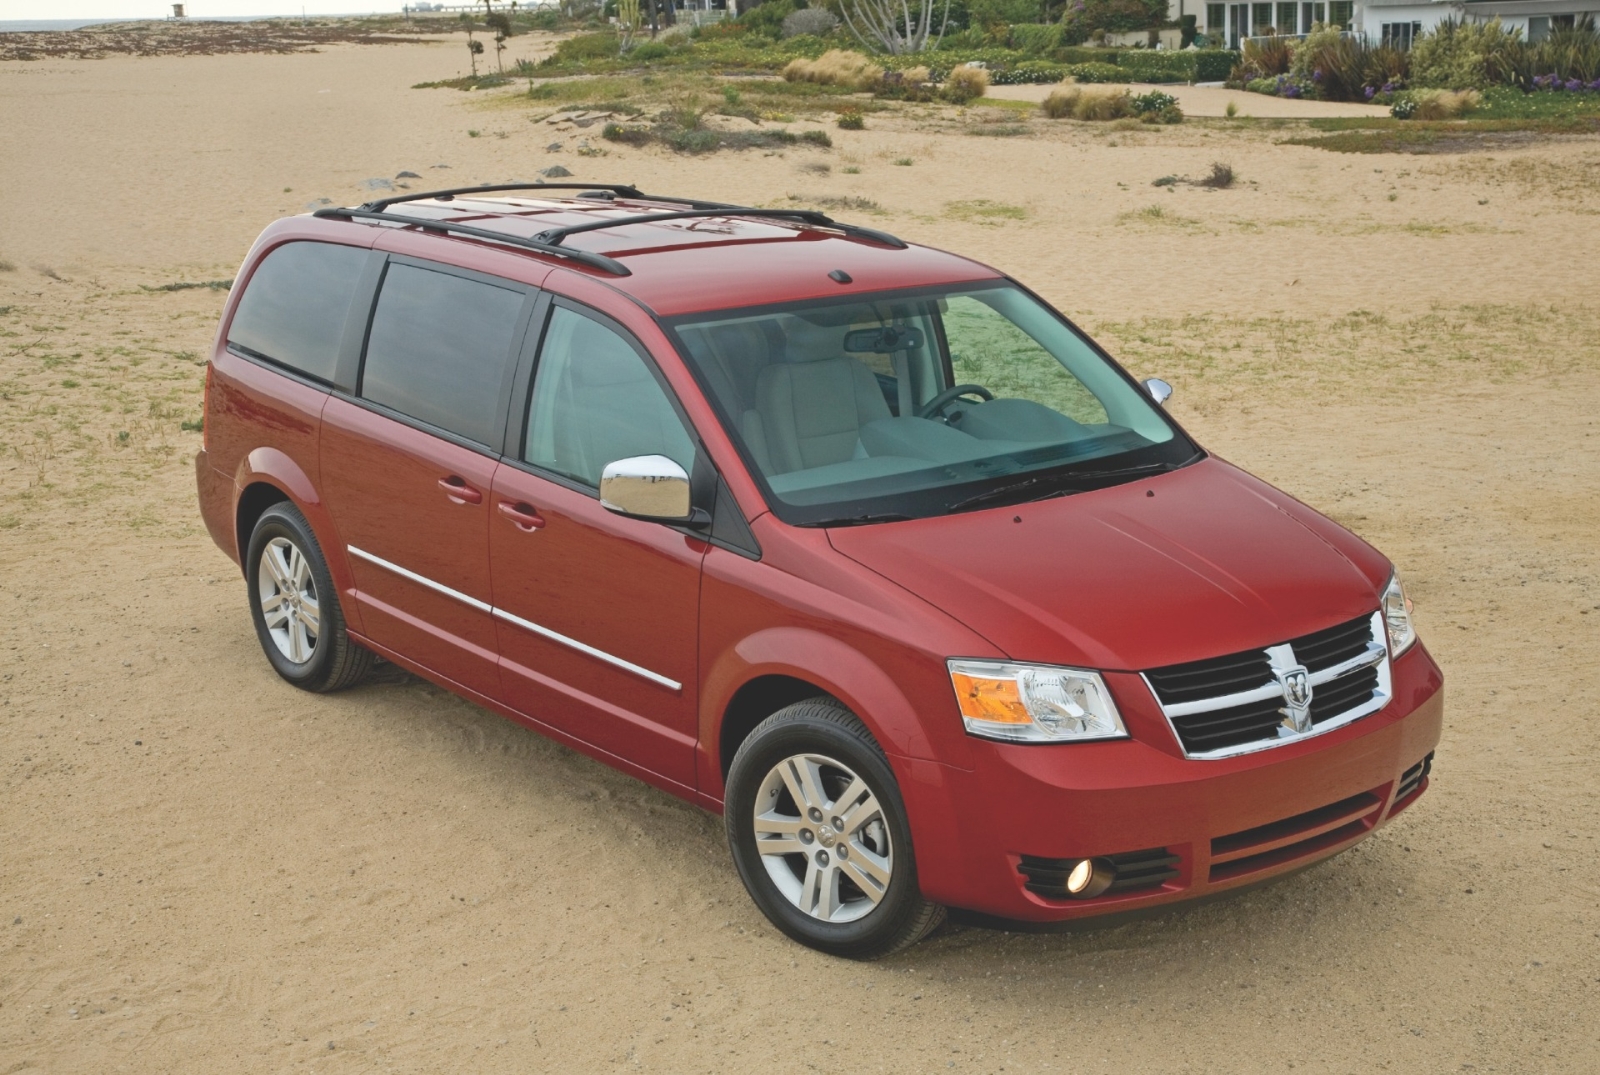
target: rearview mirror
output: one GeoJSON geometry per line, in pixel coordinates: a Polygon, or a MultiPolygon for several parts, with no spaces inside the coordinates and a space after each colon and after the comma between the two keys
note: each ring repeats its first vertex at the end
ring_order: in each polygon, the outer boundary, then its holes
{"type": "Polygon", "coordinates": [[[1173,390],[1169,383],[1159,378],[1150,378],[1142,382],[1147,393],[1157,405],[1163,405],[1171,397],[1173,390]]]}
{"type": "Polygon", "coordinates": [[[876,328],[854,330],[845,334],[843,346],[845,351],[855,353],[887,354],[920,348],[923,342],[922,333],[915,329],[902,326],[886,325],[876,328]]]}
{"type": "Polygon", "coordinates": [[[603,507],[617,514],[648,520],[667,522],[688,522],[693,516],[689,476],[679,464],[662,455],[645,455],[613,461],[604,467],[599,486],[600,499],[603,507]]]}

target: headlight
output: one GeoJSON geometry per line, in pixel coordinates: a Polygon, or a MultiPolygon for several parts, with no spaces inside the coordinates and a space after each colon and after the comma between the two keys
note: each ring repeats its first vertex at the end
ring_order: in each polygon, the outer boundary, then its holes
{"type": "Polygon", "coordinates": [[[1398,657],[1417,640],[1412,618],[1412,603],[1406,596],[1397,573],[1391,577],[1382,599],[1382,609],[1386,626],[1391,658],[1398,657]]]}
{"type": "Polygon", "coordinates": [[[948,667],[967,733],[980,737],[1010,741],[1053,742],[1122,738],[1127,734],[1111,695],[1097,672],[1066,668],[1001,662],[949,660],[948,667]]]}

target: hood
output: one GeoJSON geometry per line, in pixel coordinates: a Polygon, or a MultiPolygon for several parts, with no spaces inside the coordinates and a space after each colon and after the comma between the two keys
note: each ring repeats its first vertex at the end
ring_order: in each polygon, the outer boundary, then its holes
{"type": "Polygon", "coordinates": [[[1032,503],[927,519],[829,530],[836,550],[918,595],[976,631],[1013,659],[1132,672],[1275,644],[1375,611],[1390,568],[1388,561],[1359,538],[1269,485],[1213,457],[1181,470],[1109,488],[1032,503]]]}

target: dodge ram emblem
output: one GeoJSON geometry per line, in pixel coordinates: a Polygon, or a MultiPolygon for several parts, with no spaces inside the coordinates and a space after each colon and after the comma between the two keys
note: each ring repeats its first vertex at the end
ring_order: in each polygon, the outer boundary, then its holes
{"type": "Polygon", "coordinates": [[[1286,707],[1287,722],[1297,734],[1311,731],[1312,723],[1309,708],[1313,693],[1308,671],[1301,665],[1277,673],[1286,707]]]}

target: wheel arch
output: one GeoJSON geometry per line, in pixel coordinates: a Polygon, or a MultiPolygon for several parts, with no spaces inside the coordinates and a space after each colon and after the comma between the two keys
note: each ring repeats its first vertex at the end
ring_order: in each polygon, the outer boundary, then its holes
{"type": "Polygon", "coordinates": [[[701,792],[715,801],[722,800],[729,765],[740,744],[761,721],[786,705],[809,698],[828,697],[850,710],[867,728],[882,750],[892,757],[931,758],[932,749],[912,702],[882,667],[868,655],[837,638],[802,627],[775,627],[751,635],[713,660],[703,681],[701,716],[701,792]]]}
{"type": "MultiPolygon", "coordinates": [[[[304,468],[284,451],[262,446],[250,452],[241,460],[234,481],[234,536],[241,566],[245,571],[250,537],[261,516],[276,503],[289,502],[304,516],[318,542],[337,590],[344,596],[354,591],[354,579],[346,550],[325,504],[304,468]]],[[[355,601],[341,601],[348,626],[359,632],[359,609],[355,601]]]]}

